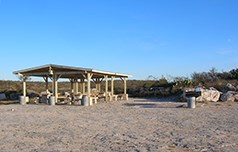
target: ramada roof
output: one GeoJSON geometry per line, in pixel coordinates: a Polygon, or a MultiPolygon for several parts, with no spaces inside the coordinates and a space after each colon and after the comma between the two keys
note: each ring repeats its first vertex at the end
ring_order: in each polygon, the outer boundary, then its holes
{"type": "Polygon", "coordinates": [[[86,78],[86,74],[88,73],[93,74],[92,77],[93,78],[104,78],[104,76],[109,76],[107,77],[113,76],[116,78],[127,78],[131,75],[126,74],[116,73],[98,70],[96,70],[89,68],[85,68],[77,67],[67,66],[52,64],[48,64],[46,65],[40,66],[12,72],[15,74],[27,76],[31,76],[42,77],[51,76],[54,74],[60,75],[60,78],[75,78],[82,79],[86,78]]]}

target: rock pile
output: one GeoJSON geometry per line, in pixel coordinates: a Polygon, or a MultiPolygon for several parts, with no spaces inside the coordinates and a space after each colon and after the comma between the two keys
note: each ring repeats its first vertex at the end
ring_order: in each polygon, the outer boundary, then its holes
{"type": "Polygon", "coordinates": [[[201,91],[201,96],[197,97],[196,100],[196,101],[201,102],[217,102],[219,100],[221,93],[217,90],[215,88],[211,88],[209,89],[200,89],[201,91]]]}
{"type": "Polygon", "coordinates": [[[222,93],[221,100],[221,101],[226,102],[226,101],[230,101],[235,102],[233,101],[238,102],[238,92],[233,91],[229,91],[227,92],[223,94],[222,93]]]}
{"type": "Polygon", "coordinates": [[[233,85],[229,83],[228,83],[224,86],[224,90],[225,90],[223,94],[221,96],[220,100],[224,102],[228,101],[237,102],[238,102],[238,84],[236,87],[233,85]]]}
{"type": "Polygon", "coordinates": [[[238,85],[236,86],[233,85],[229,83],[228,83],[220,90],[223,92],[221,92],[216,89],[212,87],[208,89],[202,88],[195,88],[197,89],[191,88],[184,90],[184,94],[185,94],[187,90],[197,92],[195,91],[199,91],[201,92],[201,96],[198,96],[196,99],[197,102],[214,102],[221,101],[225,102],[227,101],[238,102],[238,85]]]}

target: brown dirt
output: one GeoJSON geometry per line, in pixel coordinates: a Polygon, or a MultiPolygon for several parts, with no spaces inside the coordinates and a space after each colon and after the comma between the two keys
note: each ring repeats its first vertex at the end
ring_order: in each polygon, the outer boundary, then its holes
{"type": "Polygon", "coordinates": [[[130,101],[122,101],[110,103],[102,103],[89,107],[66,105],[58,105],[54,106],[29,104],[24,106],[18,104],[0,105],[0,151],[94,151],[188,151],[238,151],[238,119],[237,115],[238,107],[238,103],[217,103],[199,104],[196,109],[187,109],[185,103],[171,102],[159,102],[152,100],[134,99],[130,101]]]}

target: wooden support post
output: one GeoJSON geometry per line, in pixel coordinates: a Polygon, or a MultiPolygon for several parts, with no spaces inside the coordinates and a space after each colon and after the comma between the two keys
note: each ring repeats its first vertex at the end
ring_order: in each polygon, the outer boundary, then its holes
{"type": "Polygon", "coordinates": [[[75,87],[74,91],[76,91],[73,93],[78,94],[78,79],[75,79],[75,87]]]}
{"type": "Polygon", "coordinates": [[[93,80],[95,84],[96,88],[97,91],[98,89],[98,80],[97,77],[95,81],[93,80]]]}
{"type": "Polygon", "coordinates": [[[52,85],[53,89],[52,87],[53,95],[54,96],[56,97],[57,91],[57,86],[56,81],[57,77],[55,73],[53,76],[53,84],[52,85]]]}
{"type": "Polygon", "coordinates": [[[104,79],[105,78],[101,78],[101,80],[99,77],[99,83],[98,88],[99,86],[99,92],[101,92],[101,84],[104,79]]]}
{"type": "Polygon", "coordinates": [[[99,82],[98,87],[98,92],[101,92],[101,84],[99,82]]]}
{"type": "Polygon", "coordinates": [[[114,93],[114,78],[116,77],[112,76],[111,77],[111,94],[113,97],[114,93]]]}
{"type": "Polygon", "coordinates": [[[123,98],[124,100],[128,100],[128,95],[126,89],[127,91],[127,87],[126,78],[124,76],[123,80],[124,86],[124,94],[123,98]]]}
{"type": "Polygon", "coordinates": [[[56,78],[55,85],[55,98],[57,102],[58,94],[58,82],[56,78]]]}
{"type": "Polygon", "coordinates": [[[83,94],[85,94],[85,84],[84,79],[80,79],[80,92],[83,94]]]}
{"type": "Polygon", "coordinates": [[[26,96],[26,77],[24,75],[23,80],[23,95],[25,99],[26,96]]]}
{"type": "Polygon", "coordinates": [[[121,78],[123,77],[121,77],[119,78],[123,81],[124,89],[123,100],[128,100],[128,95],[126,89],[127,91],[127,88],[126,77],[121,78]]]}
{"type": "Polygon", "coordinates": [[[55,82],[54,77],[53,75],[52,82],[52,93],[54,97],[55,93],[55,88],[54,90],[55,86],[55,84],[54,80],[55,82]]]}
{"type": "Polygon", "coordinates": [[[85,82],[83,82],[82,85],[82,93],[85,94],[85,82]]]}
{"type": "Polygon", "coordinates": [[[49,88],[48,90],[49,86],[48,78],[47,76],[46,83],[46,89],[45,87],[47,93],[48,91],[49,93],[49,88]]]}
{"type": "Polygon", "coordinates": [[[82,89],[83,91],[82,87],[82,83],[83,79],[80,79],[79,86],[79,90],[82,94],[82,89]]]}
{"type": "Polygon", "coordinates": [[[58,78],[61,77],[56,75],[58,74],[53,74],[53,83],[52,81],[53,85],[52,83],[53,96],[55,96],[55,100],[57,103],[58,93],[58,78]]]}
{"type": "Polygon", "coordinates": [[[74,84],[73,79],[70,79],[71,89],[72,94],[74,91],[74,84]]]}
{"type": "Polygon", "coordinates": [[[127,90],[126,92],[127,88],[126,78],[123,78],[124,88],[124,94],[127,94],[127,90]]]}
{"type": "Polygon", "coordinates": [[[100,78],[96,78],[96,82],[95,80],[96,85],[96,89],[99,93],[101,91],[100,84],[101,83],[100,78]]]}
{"type": "Polygon", "coordinates": [[[89,98],[91,95],[90,89],[91,87],[91,80],[90,73],[87,73],[87,94],[89,98]]]}
{"type": "Polygon", "coordinates": [[[27,77],[23,75],[20,75],[21,79],[22,77],[23,87],[23,96],[20,97],[20,104],[25,105],[23,104],[27,104],[25,103],[29,101],[29,99],[26,95],[27,91],[26,90],[26,83],[27,77]]]}
{"type": "Polygon", "coordinates": [[[91,96],[91,79],[93,74],[89,73],[87,73],[87,93],[89,104],[90,105],[92,105],[91,96]]]}
{"type": "Polygon", "coordinates": [[[44,79],[46,84],[45,89],[47,93],[48,91],[48,76],[42,78],[44,79]]]}
{"type": "Polygon", "coordinates": [[[53,77],[52,82],[52,93],[54,97],[55,94],[55,81],[53,77]]]}
{"type": "Polygon", "coordinates": [[[108,76],[106,75],[104,75],[105,83],[105,96],[106,94],[105,100],[108,101],[108,76]]]}

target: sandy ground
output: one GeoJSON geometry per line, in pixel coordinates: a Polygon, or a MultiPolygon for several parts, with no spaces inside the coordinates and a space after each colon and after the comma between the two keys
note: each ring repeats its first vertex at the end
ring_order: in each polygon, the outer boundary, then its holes
{"type": "Polygon", "coordinates": [[[189,109],[184,107],[186,103],[170,102],[159,102],[155,100],[150,100],[134,99],[130,101],[122,101],[110,103],[102,103],[89,107],[66,105],[60,105],[54,106],[29,104],[23,106],[18,104],[0,105],[0,151],[6,152],[11,151],[84,151],[143,151],[199,151],[238,151],[238,103],[211,103],[203,105],[199,104],[196,109],[189,109]]]}

